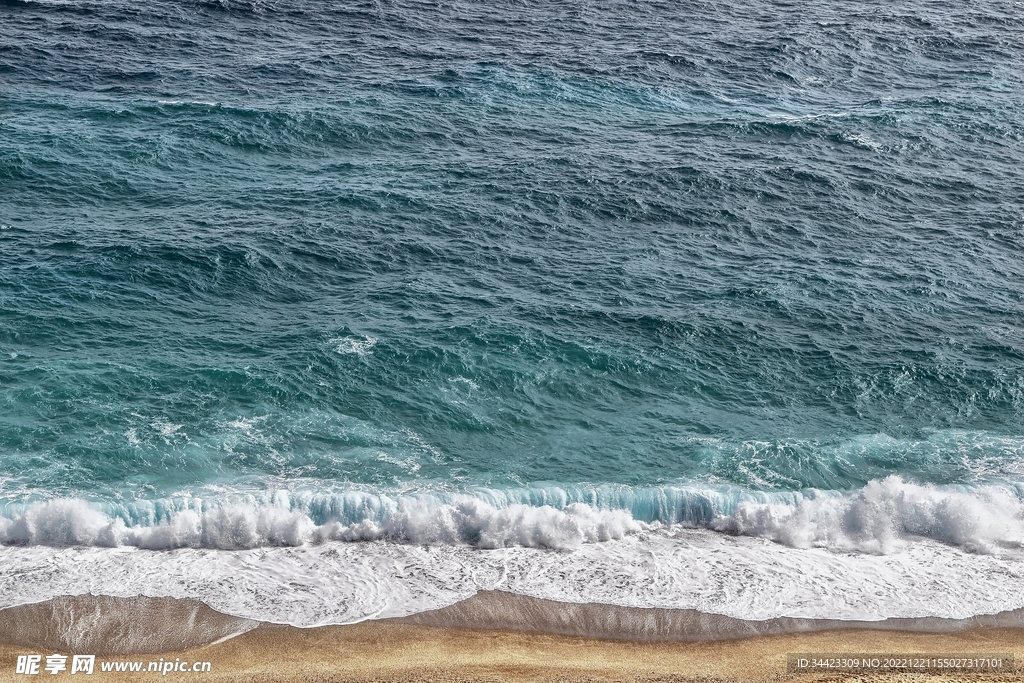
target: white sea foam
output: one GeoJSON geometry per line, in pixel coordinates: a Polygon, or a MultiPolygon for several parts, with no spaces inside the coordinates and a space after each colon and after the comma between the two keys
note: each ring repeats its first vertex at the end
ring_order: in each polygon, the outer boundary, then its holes
{"type": "Polygon", "coordinates": [[[1024,511],[1015,486],[945,487],[925,486],[890,477],[845,494],[814,492],[780,495],[729,490],[607,488],[492,490],[446,495],[354,492],[324,497],[309,493],[222,494],[218,502],[189,497],[116,510],[70,499],[40,501],[0,516],[0,607],[79,593],[196,598],[227,614],[304,626],[404,615],[452,604],[482,589],[499,589],[547,599],[641,607],[688,608],[750,620],[783,616],[840,619],[934,616],[958,618],[1024,607],[1024,511]],[[676,522],[641,521],[643,515],[676,522]]]}
{"type": "Polygon", "coordinates": [[[222,104],[213,101],[195,100],[171,100],[161,99],[156,102],[162,105],[170,105],[174,106],[183,105],[195,105],[211,107],[218,107],[222,104]]]}
{"type": "Polygon", "coordinates": [[[516,546],[566,549],[617,539],[656,528],[701,527],[726,534],[760,537],[791,547],[882,554],[891,553],[924,537],[982,555],[1015,552],[1024,546],[1024,496],[1015,484],[947,488],[917,484],[892,476],[848,493],[811,491],[770,494],[733,488],[719,490],[695,487],[552,487],[512,490],[483,489],[465,493],[428,493],[392,495],[354,490],[322,494],[306,491],[210,492],[204,497],[184,495],[163,501],[101,506],[75,499],[41,500],[26,506],[9,504],[0,516],[0,544],[131,546],[149,549],[188,548],[245,549],[266,546],[293,546],[330,541],[373,541],[494,548],[516,546]]]}
{"type": "Polygon", "coordinates": [[[450,502],[441,502],[432,497],[410,497],[388,502],[380,515],[348,523],[333,519],[318,525],[303,510],[289,509],[286,497],[260,506],[247,503],[226,503],[203,509],[181,509],[169,514],[169,518],[156,524],[127,526],[121,518],[107,516],[84,500],[60,499],[33,503],[23,513],[0,518],[0,539],[1,543],[60,546],[134,546],[146,549],[196,548],[245,549],[267,546],[296,546],[333,540],[349,541],[390,540],[408,543],[443,545],[471,545],[488,549],[516,545],[528,547],[571,548],[587,543],[618,539],[643,527],[625,510],[600,510],[579,503],[560,508],[514,504],[500,508],[467,495],[450,502]]]}
{"type": "Polygon", "coordinates": [[[519,547],[487,549],[380,542],[338,543],[228,551],[187,548],[158,552],[132,548],[13,546],[0,549],[0,607],[33,602],[64,594],[194,598],[230,615],[302,626],[350,623],[366,619],[407,615],[452,604],[485,588],[569,602],[590,602],[640,607],[687,608],[746,619],[765,619],[781,616],[858,620],[930,616],[958,618],[1024,607],[1024,564],[1008,557],[974,554],[931,541],[921,541],[887,555],[839,553],[818,549],[796,549],[759,538],[729,536],[706,530],[674,528],[633,535],[606,543],[584,544],[569,552],[519,547]]]}
{"type": "Polygon", "coordinates": [[[457,544],[469,542],[481,548],[497,548],[513,546],[552,548],[574,548],[583,544],[619,539],[630,533],[639,532],[643,526],[624,510],[597,510],[585,504],[575,503],[560,510],[550,506],[533,507],[517,503],[501,509],[468,497],[459,502],[437,506],[427,503],[406,504],[380,521],[369,519],[359,523],[344,525],[339,522],[328,523],[317,529],[317,534],[324,539],[354,541],[399,538],[415,543],[443,544],[457,544]]]}
{"type": "Polygon", "coordinates": [[[997,486],[986,486],[961,489],[917,485],[892,476],[845,495],[816,495],[812,492],[797,503],[783,503],[740,501],[731,514],[719,516],[708,526],[714,530],[764,537],[793,547],[804,548],[816,546],[874,553],[889,553],[917,537],[924,537],[961,547],[972,552],[991,553],[1003,548],[1020,548],[1024,542],[1024,504],[1015,490],[997,486]]]}
{"type": "Polygon", "coordinates": [[[372,348],[377,344],[377,339],[369,336],[363,337],[341,337],[328,340],[328,343],[334,345],[335,353],[356,355],[360,357],[364,357],[372,353],[372,348]]]}

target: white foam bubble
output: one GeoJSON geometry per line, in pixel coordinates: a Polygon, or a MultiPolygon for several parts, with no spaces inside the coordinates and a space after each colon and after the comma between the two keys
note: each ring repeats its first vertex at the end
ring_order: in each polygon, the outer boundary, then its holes
{"type": "Polygon", "coordinates": [[[93,545],[108,546],[117,544],[117,527],[124,529],[123,522],[109,518],[84,501],[71,499],[57,499],[34,504],[23,514],[13,518],[0,517],[0,542],[56,546],[79,545],[93,545]]]}
{"type": "Polygon", "coordinates": [[[33,503],[21,514],[0,518],[0,543],[23,543],[56,546],[84,545],[115,546],[125,545],[148,549],[194,548],[247,549],[268,546],[295,546],[328,540],[363,541],[386,539],[405,543],[460,545],[494,548],[516,545],[531,547],[567,548],[620,538],[644,527],[623,510],[599,510],[584,504],[573,504],[559,510],[551,506],[508,505],[500,508],[466,494],[446,503],[432,496],[376,499],[371,502],[381,508],[378,515],[347,523],[334,519],[318,525],[301,509],[292,509],[287,495],[280,494],[260,504],[229,502],[204,508],[201,501],[193,501],[156,524],[125,525],[122,519],[105,515],[83,499],[60,499],[33,503]]]}
{"type": "Polygon", "coordinates": [[[195,100],[175,100],[159,99],[156,103],[163,105],[170,105],[174,106],[185,105],[196,105],[212,107],[218,107],[222,104],[213,101],[195,100]]]}
{"type": "MultiPolygon", "coordinates": [[[[660,526],[702,527],[729,534],[761,537],[791,547],[886,554],[924,537],[977,553],[1000,554],[1024,548],[1024,501],[1020,488],[1012,484],[965,487],[943,487],[917,484],[892,476],[847,493],[814,491],[780,493],[687,487],[546,487],[511,490],[482,489],[465,493],[411,493],[399,495],[354,490],[320,493],[313,491],[233,491],[212,487],[201,497],[185,494],[160,501],[97,505],[74,499],[41,500],[29,505],[8,503],[0,518],[0,543],[25,543],[37,545],[127,545],[153,549],[179,547],[233,549],[302,544],[332,540],[464,545],[487,548],[512,546],[566,548],[618,539],[660,526]]],[[[397,463],[405,467],[416,467],[416,461],[397,463]]]]}
{"type": "Polygon", "coordinates": [[[0,607],[37,601],[64,594],[196,598],[227,614],[300,626],[349,623],[379,617],[402,616],[455,603],[481,589],[495,589],[566,602],[591,602],[637,607],[687,608],[746,619],[765,619],[782,616],[861,620],[931,616],[958,618],[1024,607],[1024,563],[1006,556],[978,555],[925,539],[884,556],[794,548],[758,538],[729,536],[706,530],[674,528],[631,535],[605,543],[583,544],[572,550],[513,547],[490,549],[372,542],[356,543],[327,542],[300,546],[227,551],[188,547],[156,553],[136,548],[16,546],[3,548],[4,563],[0,566],[0,607]]]}
{"type": "Polygon", "coordinates": [[[709,525],[714,530],[764,537],[790,546],[804,548],[815,546],[874,553],[889,553],[921,536],[957,546],[973,552],[994,553],[1007,548],[1020,548],[1024,542],[1024,505],[1014,489],[993,485],[959,489],[913,484],[893,475],[883,480],[871,482],[861,489],[840,496],[809,492],[797,503],[740,501],[732,513],[718,517],[709,525]]]}
{"type": "Polygon", "coordinates": [[[350,354],[364,357],[372,353],[372,349],[376,344],[378,340],[376,338],[368,336],[362,337],[353,337],[349,336],[330,339],[328,343],[334,345],[335,352],[341,354],[350,354]]]}
{"type": "Polygon", "coordinates": [[[891,476],[846,494],[811,491],[778,495],[730,490],[701,492],[679,489],[573,490],[554,488],[393,496],[361,491],[332,497],[272,490],[259,496],[224,493],[215,501],[183,497],[150,508],[137,501],[127,524],[129,508],[106,512],[82,499],[42,500],[1,514],[0,607],[81,592],[196,598],[232,615],[304,626],[409,614],[454,603],[480,589],[500,589],[547,599],[641,607],[687,608],[749,619],[789,616],[840,619],[934,616],[958,618],[1024,607],[1024,507],[1015,486],[941,487],[916,484],[891,476]],[[623,507],[628,507],[682,523],[641,522],[623,507]],[[583,496],[595,504],[572,502],[583,496]]]}
{"type": "Polygon", "coordinates": [[[559,509],[549,506],[532,506],[516,504],[500,508],[467,496],[453,504],[436,505],[432,500],[414,499],[404,501],[392,512],[380,520],[370,519],[347,525],[336,522],[326,524],[318,530],[319,538],[350,541],[394,538],[416,543],[470,544],[483,548],[498,548],[512,546],[555,548],[573,548],[584,544],[623,538],[626,534],[640,531],[643,526],[622,510],[600,510],[578,503],[559,509]]]}

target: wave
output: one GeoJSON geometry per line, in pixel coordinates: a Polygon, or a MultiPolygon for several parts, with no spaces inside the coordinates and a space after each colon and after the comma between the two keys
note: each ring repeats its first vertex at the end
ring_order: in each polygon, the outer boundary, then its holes
{"type": "Polygon", "coordinates": [[[883,480],[870,482],[859,490],[840,496],[810,493],[796,504],[785,504],[742,501],[731,514],[718,517],[709,525],[711,529],[737,534],[763,537],[794,547],[825,547],[875,553],[892,552],[914,537],[928,538],[976,552],[991,553],[1002,547],[1019,547],[1024,545],[1024,506],[1019,488],[1015,486],[987,486],[955,489],[909,483],[896,476],[891,476],[883,480]]]}
{"type": "Polygon", "coordinates": [[[264,546],[294,546],[327,541],[363,541],[387,539],[416,544],[465,544],[483,548],[520,547],[572,548],[587,543],[619,539],[643,528],[626,510],[602,510],[578,503],[559,509],[549,506],[534,507],[518,503],[499,509],[481,500],[465,497],[453,503],[440,503],[435,499],[402,499],[379,517],[346,523],[336,518],[319,525],[305,512],[272,504],[261,506],[231,502],[202,510],[185,509],[171,514],[168,520],[152,525],[127,526],[122,518],[109,516],[82,499],[59,499],[34,503],[23,513],[10,518],[0,518],[0,543],[61,546],[84,545],[115,547],[125,545],[148,549],[195,548],[246,549],[264,546]]]}
{"type": "Polygon", "coordinates": [[[133,546],[145,549],[195,548],[244,549],[268,546],[293,546],[330,541],[383,541],[431,545],[464,545],[480,548],[523,547],[569,549],[671,526],[702,528],[727,534],[759,537],[796,548],[816,547],[875,554],[888,554],[917,539],[930,539],[977,553],[993,553],[1024,546],[1024,492],[1018,484],[948,487],[916,484],[892,475],[852,491],[759,492],[736,488],[584,486],[398,495],[349,491],[322,495],[305,491],[237,494],[210,499],[190,497],[117,505],[65,498],[38,501],[25,505],[8,504],[0,518],[0,543],[57,546],[133,546]]]}
{"type": "Polygon", "coordinates": [[[647,608],[685,609],[749,620],[794,617],[852,620],[931,617],[960,618],[1024,608],[1024,576],[1017,561],[1001,556],[970,553],[926,539],[891,555],[800,550],[758,538],[726,535],[705,529],[665,528],[611,542],[584,544],[570,553],[517,547],[488,550],[462,545],[442,547],[389,542],[331,543],[225,551],[187,548],[158,552],[134,548],[7,546],[0,570],[0,607],[33,603],[63,595],[151,596],[199,600],[219,612],[249,619],[305,626],[354,623],[362,620],[406,616],[452,605],[482,590],[498,590],[550,600],[647,608]]]}

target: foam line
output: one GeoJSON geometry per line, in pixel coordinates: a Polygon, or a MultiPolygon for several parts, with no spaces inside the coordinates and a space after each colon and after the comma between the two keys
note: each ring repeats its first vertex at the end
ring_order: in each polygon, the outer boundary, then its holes
{"type": "Polygon", "coordinates": [[[467,545],[480,548],[523,547],[569,549],[661,528],[679,526],[764,538],[796,548],[820,547],[878,554],[891,553],[917,538],[930,539],[978,553],[994,553],[1024,546],[1024,504],[1019,484],[949,487],[917,484],[892,476],[849,492],[808,491],[768,493],[731,488],[574,486],[397,495],[352,491],[321,493],[304,491],[221,494],[210,497],[186,496],[153,502],[137,501],[130,506],[92,503],[78,499],[39,500],[27,505],[8,504],[0,517],[0,543],[62,546],[132,546],[147,549],[194,548],[243,549],[270,546],[297,546],[328,541],[383,541],[436,545],[467,545]]]}
{"type": "Polygon", "coordinates": [[[1024,610],[1013,610],[991,615],[980,615],[962,619],[932,617],[894,618],[873,621],[779,617],[761,620],[742,619],[690,609],[641,608],[592,603],[578,604],[537,598],[500,591],[483,591],[454,605],[397,619],[394,622],[431,626],[536,632],[580,637],[653,642],[661,641],[682,642],[726,640],[761,636],[849,629],[949,633],[975,627],[1024,628],[1024,610]]]}

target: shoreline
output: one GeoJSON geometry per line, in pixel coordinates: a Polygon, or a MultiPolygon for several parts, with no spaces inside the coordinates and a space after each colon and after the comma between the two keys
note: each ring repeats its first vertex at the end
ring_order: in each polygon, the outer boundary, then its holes
{"type": "MultiPolygon", "coordinates": [[[[1024,629],[977,628],[954,634],[931,634],[853,630],[757,637],[739,640],[678,643],[645,643],[601,640],[534,633],[421,626],[371,621],[349,626],[329,626],[306,629],[265,624],[229,640],[189,650],[162,653],[159,661],[211,662],[210,672],[159,674],[102,673],[102,662],[139,661],[144,665],[158,656],[97,657],[96,672],[89,680],[141,680],[286,682],[333,681],[408,683],[427,680],[448,683],[478,681],[531,683],[556,680],[562,683],[620,681],[642,682],[668,681],[772,683],[789,680],[812,681],[850,680],[907,681],[995,680],[1024,681],[1022,669],[1000,674],[946,674],[897,673],[862,676],[838,674],[788,674],[787,655],[798,652],[863,653],[1011,653],[1019,663],[1024,655],[1024,629]]],[[[0,644],[0,680],[29,680],[13,674],[16,657],[32,650],[0,644]]]]}
{"type": "MultiPolygon", "coordinates": [[[[693,619],[693,615],[635,615],[640,610],[599,605],[571,605],[490,591],[444,609],[397,619],[371,620],[352,625],[305,628],[243,620],[221,614],[195,601],[152,598],[67,597],[0,610],[0,680],[28,680],[14,674],[18,654],[97,654],[97,680],[152,679],[157,673],[102,673],[100,663],[118,661],[207,661],[212,669],[203,673],[170,672],[170,679],[186,681],[613,681],[713,680],[717,681],[834,680],[850,678],[852,674],[820,673],[787,674],[786,656],[791,653],[1012,653],[1018,663],[1024,662],[1024,627],[1005,625],[1021,618],[1017,612],[956,623],[930,623],[932,632],[906,630],[907,624],[879,622],[869,629],[862,623],[817,623],[815,630],[749,633],[740,639],[723,628],[722,621],[693,619]],[[689,629],[719,625],[699,640],[679,630],[673,640],[636,637],[628,639],[554,633],[541,627],[580,619],[579,628],[594,630],[595,615],[615,615],[609,624],[646,623],[649,636],[660,626],[685,624],[689,629]]],[[[1024,680],[1021,667],[1010,673],[969,675],[988,680],[1024,680]]],[[[922,674],[874,673],[872,680],[919,680],[922,674]]],[[[963,680],[962,674],[929,674],[928,680],[963,680]]]]}
{"type": "Polygon", "coordinates": [[[449,606],[390,620],[394,622],[438,627],[517,631],[576,637],[642,642],[696,642],[734,640],[754,637],[843,630],[894,631],[913,633],[953,633],[977,627],[1024,629],[1024,609],[1011,610],[989,615],[977,615],[961,619],[937,617],[893,618],[875,621],[785,617],[756,620],[747,620],[690,609],[641,608],[595,603],[569,603],[492,590],[477,592],[474,596],[449,606]]]}

